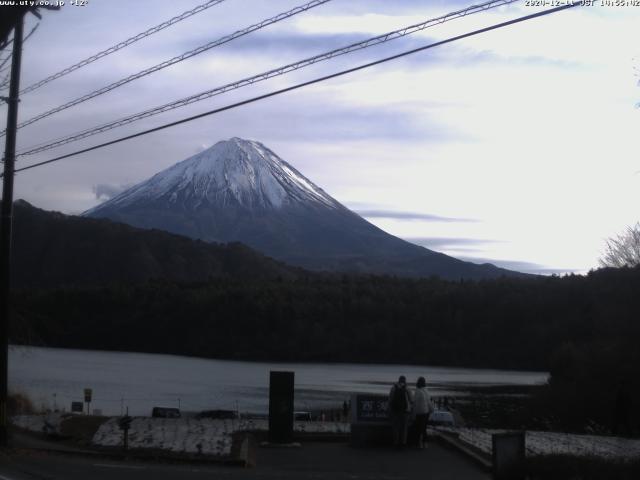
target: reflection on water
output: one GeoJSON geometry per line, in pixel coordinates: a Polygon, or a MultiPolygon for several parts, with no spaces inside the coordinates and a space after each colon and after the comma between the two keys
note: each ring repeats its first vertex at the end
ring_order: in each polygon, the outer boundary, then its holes
{"type": "Polygon", "coordinates": [[[105,414],[120,414],[127,406],[131,415],[149,415],[153,406],[177,406],[186,412],[220,408],[263,413],[268,409],[268,392],[269,370],[295,371],[296,398],[296,410],[304,410],[337,407],[353,392],[385,394],[400,374],[405,375],[410,383],[424,375],[434,395],[449,395],[462,385],[534,385],[546,382],[547,374],[542,372],[525,372],[402,365],[366,364],[306,364],[250,362],[204,359],[168,355],[59,349],[12,346],[9,352],[10,390],[26,393],[35,402],[37,407],[69,409],[72,401],[83,401],[83,388],[93,388],[92,409],[100,409],[105,414]]]}

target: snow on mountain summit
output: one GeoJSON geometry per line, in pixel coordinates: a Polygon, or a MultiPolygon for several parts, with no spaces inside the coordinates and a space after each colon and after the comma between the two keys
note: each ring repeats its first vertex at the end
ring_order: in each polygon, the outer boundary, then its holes
{"type": "Polygon", "coordinates": [[[259,142],[235,137],[229,140],[219,142],[207,149],[170,167],[108,201],[87,212],[89,214],[106,207],[124,207],[143,201],[165,201],[171,204],[181,205],[188,209],[196,209],[202,206],[211,205],[221,206],[234,205],[251,209],[270,208],[278,209],[284,205],[299,202],[319,203],[326,207],[339,208],[340,204],[306,178],[293,167],[259,142]]]}

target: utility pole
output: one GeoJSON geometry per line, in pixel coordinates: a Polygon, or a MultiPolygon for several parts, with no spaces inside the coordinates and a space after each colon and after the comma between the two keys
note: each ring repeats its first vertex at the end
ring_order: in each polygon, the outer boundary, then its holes
{"type": "Polygon", "coordinates": [[[7,402],[8,398],[8,342],[10,307],[11,279],[11,251],[13,200],[13,188],[15,164],[15,157],[20,79],[24,13],[21,13],[15,20],[9,97],[6,99],[8,106],[4,163],[3,190],[0,217],[0,448],[8,446],[7,402]]]}

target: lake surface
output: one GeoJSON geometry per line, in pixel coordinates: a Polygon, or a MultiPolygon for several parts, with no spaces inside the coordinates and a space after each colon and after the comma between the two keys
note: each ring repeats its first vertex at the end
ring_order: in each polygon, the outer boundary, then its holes
{"type": "Polygon", "coordinates": [[[185,411],[199,411],[209,409],[231,409],[243,412],[266,412],[268,408],[269,371],[295,371],[295,402],[297,411],[325,408],[339,408],[352,392],[387,394],[391,384],[401,375],[405,375],[409,382],[415,382],[419,376],[425,376],[432,396],[452,394],[451,388],[469,385],[532,385],[544,383],[549,375],[544,372],[526,372],[405,365],[359,364],[309,364],[252,362],[217,360],[167,355],[11,346],[9,350],[9,386],[11,391],[25,393],[40,407],[70,410],[72,401],[83,401],[83,388],[93,388],[92,409],[100,409],[104,414],[119,415],[126,406],[132,415],[149,415],[154,406],[178,407],[185,411]]]}

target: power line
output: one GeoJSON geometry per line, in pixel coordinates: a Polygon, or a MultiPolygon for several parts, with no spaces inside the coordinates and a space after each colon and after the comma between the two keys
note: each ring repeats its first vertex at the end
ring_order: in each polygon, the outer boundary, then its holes
{"type": "Polygon", "coordinates": [[[99,89],[84,95],[66,103],[38,115],[20,123],[17,128],[20,128],[29,125],[54,114],[72,107],[122,86],[133,81],[200,54],[215,47],[222,45],[240,37],[308,10],[329,2],[330,0],[313,0],[303,5],[299,6],[253,25],[213,41],[134,74],[119,80],[99,89]]]}
{"type": "Polygon", "coordinates": [[[349,74],[426,50],[473,36],[536,18],[582,5],[576,2],[528,15],[456,36],[398,54],[311,80],[242,101],[169,123],[150,129],[90,147],[14,170],[17,172],[24,171],[55,162],[74,156],[142,136],[208,116],[219,113],[305,87],[314,84],[349,74]]]}
{"type": "Polygon", "coordinates": [[[10,68],[10,65],[5,67],[5,66],[11,58],[11,54],[8,54],[0,63],[0,69],[2,69],[2,70],[10,68]]]}
{"type": "MultiPolygon", "coordinates": [[[[24,52],[24,43],[34,34],[38,27],[39,27],[40,23],[38,22],[24,38],[22,41],[23,46],[22,48],[24,52]]],[[[8,72],[5,77],[0,83],[0,90],[7,88],[9,87],[10,72],[8,72]]],[[[0,74],[6,70],[10,69],[11,65],[7,65],[4,69],[3,67],[7,61],[12,57],[9,54],[6,59],[3,59],[0,63],[0,74]]],[[[13,39],[9,42],[12,43],[13,39]]]]}
{"type": "Polygon", "coordinates": [[[143,32],[118,43],[100,52],[89,57],[23,89],[20,93],[25,94],[37,89],[46,84],[113,53],[118,51],[142,39],[154,34],[179,22],[227,0],[209,0],[203,4],[199,5],[192,9],[184,12],[143,32]]]}
{"type": "Polygon", "coordinates": [[[38,22],[25,37],[23,40],[23,44],[33,35],[38,28],[40,24],[40,22],[38,22]]]}
{"type": "Polygon", "coordinates": [[[461,10],[455,11],[420,23],[396,30],[317,55],[225,85],[218,87],[135,114],[58,139],[30,147],[17,156],[21,156],[34,154],[88,137],[152,116],[197,102],[240,88],[303,68],[339,56],[380,44],[418,32],[435,25],[500,6],[512,3],[518,0],[494,0],[477,5],[473,5],[461,10]]]}
{"type": "Polygon", "coordinates": [[[13,43],[14,39],[12,38],[3,43],[0,43],[0,51],[4,50],[6,48],[13,43]]]}

